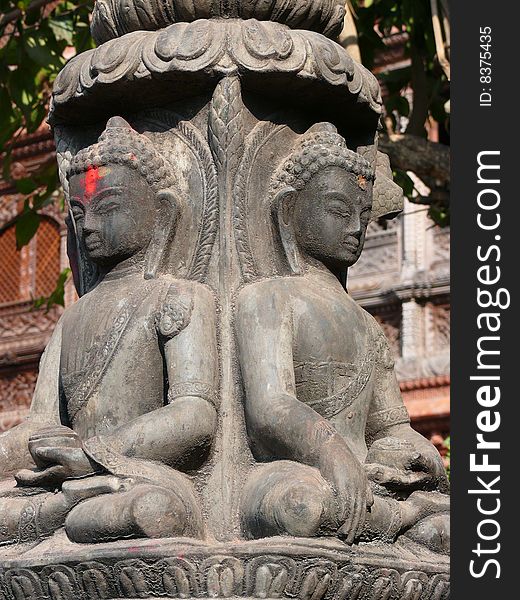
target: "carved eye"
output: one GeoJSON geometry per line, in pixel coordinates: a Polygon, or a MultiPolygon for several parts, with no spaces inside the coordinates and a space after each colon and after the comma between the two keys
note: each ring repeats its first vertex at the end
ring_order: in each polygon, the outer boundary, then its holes
{"type": "Polygon", "coordinates": [[[351,216],[351,212],[347,206],[342,202],[332,202],[327,205],[326,211],[335,216],[342,218],[348,218],[351,216]]]}
{"type": "Polygon", "coordinates": [[[107,200],[99,203],[95,207],[95,212],[101,214],[106,214],[118,209],[120,206],[119,202],[107,200]]]}

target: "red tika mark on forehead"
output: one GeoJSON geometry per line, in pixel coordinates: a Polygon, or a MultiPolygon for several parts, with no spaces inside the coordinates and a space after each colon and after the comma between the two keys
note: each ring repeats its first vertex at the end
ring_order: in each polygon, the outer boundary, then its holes
{"type": "Polygon", "coordinates": [[[102,178],[99,167],[89,166],[85,175],[84,183],[85,197],[85,201],[89,202],[91,198],[96,192],[98,188],[99,183],[102,178]]]}

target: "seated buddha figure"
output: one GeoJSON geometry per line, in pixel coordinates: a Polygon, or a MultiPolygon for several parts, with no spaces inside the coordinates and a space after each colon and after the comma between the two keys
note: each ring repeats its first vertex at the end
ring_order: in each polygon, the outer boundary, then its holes
{"type": "Polygon", "coordinates": [[[348,149],[343,138],[328,124],[318,124],[308,131],[274,174],[270,193],[273,216],[292,274],[253,282],[240,290],[237,305],[236,330],[245,395],[245,416],[251,448],[258,463],[245,486],[242,497],[242,527],[249,538],[283,535],[306,537],[337,536],[348,543],[377,540],[392,543],[402,535],[437,552],[447,552],[448,516],[447,480],[441,457],[431,443],[411,428],[408,414],[401,397],[388,344],[379,324],[350,297],[343,285],[345,270],[359,260],[371,214],[373,181],[371,165],[360,155],[348,149]]]}
{"type": "Polygon", "coordinates": [[[112,117],[97,143],[76,153],[68,168],[72,226],[99,274],[96,285],[63,313],[42,359],[30,415],[24,423],[0,437],[0,475],[13,474],[18,485],[5,491],[0,501],[0,544],[36,541],[63,527],[71,541],[89,543],[136,537],[204,536],[203,521],[197,495],[186,473],[194,471],[205,462],[215,433],[217,417],[217,351],[214,296],[205,285],[193,281],[176,279],[161,271],[174,238],[175,226],[182,204],[172,191],[170,168],[148,139],[135,131],[120,117],[112,117]]]}

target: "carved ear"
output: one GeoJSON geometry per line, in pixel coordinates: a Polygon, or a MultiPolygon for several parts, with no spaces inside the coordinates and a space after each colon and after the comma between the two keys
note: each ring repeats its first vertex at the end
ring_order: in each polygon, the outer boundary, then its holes
{"type": "Polygon", "coordinates": [[[277,223],[280,237],[290,268],[294,274],[303,274],[302,261],[297,246],[296,239],[292,223],[292,219],[297,193],[295,189],[291,187],[286,187],[278,192],[273,199],[272,208],[273,217],[277,223]]]}
{"type": "Polygon", "coordinates": [[[180,202],[173,192],[169,190],[164,190],[157,193],[156,197],[157,209],[154,230],[148,251],[146,256],[145,275],[145,279],[151,279],[155,278],[164,261],[164,257],[175,233],[176,224],[180,211],[180,202]]]}

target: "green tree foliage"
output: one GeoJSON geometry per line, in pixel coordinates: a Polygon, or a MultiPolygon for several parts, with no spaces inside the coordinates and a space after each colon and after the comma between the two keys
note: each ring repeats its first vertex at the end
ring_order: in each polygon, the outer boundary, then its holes
{"type": "Polygon", "coordinates": [[[406,56],[411,61],[411,65],[381,74],[380,79],[388,93],[385,104],[386,112],[396,129],[396,114],[409,119],[405,132],[419,136],[425,136],[425,122],[429,116],[445,127],[449,121],[446,111],[446,102],[449,98],[447,78],[437,59],[437,50],[433,28],[431,5],[430,0],[353,0],[353,7],[356,14],[360,48],[363,62],[369,69],[373,68],[376,54],[386,49],[383,39],[393,34],[401,32],[406,34],[405,50],[406,56]],[[413,94],[413,103],[412,107],[404,94],[409,88],[413,94]]]}
{"type": "Polygon", "coordinates": [[[449,96],[449,80],[439,61],[439,47],[435,37],[432,4],[438,9],[446,27],[444,32],[449,40],[449,15],[446,0],[433,3],[429,0],[352,0],[351,7],[358,33],[358,42],[363,64],[370,69],[374,67],[377,54],[386,49],[384,39],[397,33],[405,33],[405,58],[409,59],[409,65],[383,72],[378,76],[385,89],[385,108],[387,132],[390,140],[399,145],[403,135],[410,136],[405,144],[410,150],[405,156],[406,170],[402,164],[403,150],[399,150],[400,160],[396,160],[390,143],[385,143],[383,150],[389,154],[395,170],[395,178],[410,200],[428,205],[429,215],[435,223],[441,226],[449,225],[449,165],[440,179],[436,170],[436,177],[431,177],[423,165],[414,170],[414,151],[410,138],[424,139],[426,135],[425,123],[430,119],[439,123],[440,144],[427,144],[417,139],[419,153],[429,152],[432,162],[443,164],[448,161],[444,158],[449,152],[449,115],[447,111],[449,96]],[[406,174],[407,169],[415,172],[433,192],[427,199],[417,196],[413,180],[406,174]],[[407,125],[402,128],[403,120],[407,125]]]}
{"type": "Polygon", "coordinates": [[[0,0],[0,143],[3,180],[11,182],[16,190],[25,196],[23,209],[16,218],[16,240],[19,248],[28,243],[37,230],[40,218],[38,213],[44,205],[57,199],[56,191],[59,185],[55,161],[42,165],[40,169],[26,178],[13,180],[11,176],[12,150],[15,143],[24,133],[33,133],[43,125],[47,114],[53,82],[66,61],[66,57],[93,47],[89,29],[89,17],[94,1],[80,2],[37,0],[0,0]]]}

